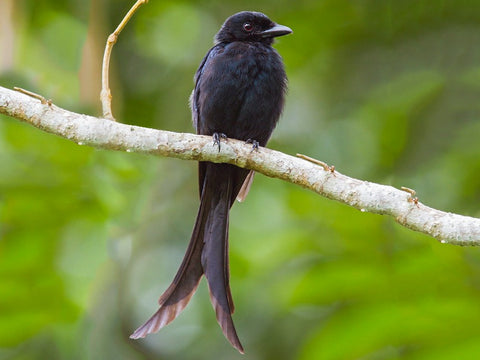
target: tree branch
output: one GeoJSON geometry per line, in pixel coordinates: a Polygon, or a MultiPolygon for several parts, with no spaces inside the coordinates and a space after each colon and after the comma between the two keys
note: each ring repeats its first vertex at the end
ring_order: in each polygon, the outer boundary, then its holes
{"type": "Polygon", "coordinates": [[[80,145],[87,145],[97,148],[157,155],[187,160],[223,162],[254,170],[270,177],[278,178],[311,190],[325,197],[339,201],[362,211],[391,216],[403,226],[429,235],[444,243],[459,245],[480,245],[480,219],[440,211],[426,206],[419,202],[412,191],[399,190],[392,187],[359,180],[348,177],[323,163],[306,157],[301,158],[290,156],[264,147],[252,152],[252,146],[231,138],[222,143],[220,152],[210,137],[185,133],[178,133],[122,124],[104,119],[67,111],[39,98],[0,87],[0,113],[28,123],[40,129],[73,141],[80,145]]]}

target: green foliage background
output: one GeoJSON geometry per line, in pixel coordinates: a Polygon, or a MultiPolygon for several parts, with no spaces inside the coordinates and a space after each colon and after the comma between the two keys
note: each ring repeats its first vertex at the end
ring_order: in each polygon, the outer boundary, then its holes
{"type": "MultiPolygon", "coordinates": [[[[173,1],[152,0],[131,20],[114,49],[112,74],[115,116],[124,123],[178,131],[193,131],[187,102],[194,73],[224,18],[240,10],[258,10],[295,30],[293,35],[279,39],[276,46],[284,59],[291,84],[285,112],[269,146],[287,153],[304,153],[335,165],[343,173],[366,180],[416,189],[422,202],[439,209],[479,217],[480,190],[480,1],[427,0],[173,1]]],[[[190,236],[198,204],[195,163],[176,160],[94,150],[41,132],[10,118],[0,117],[0,359],[240,359],[219,331],[204,282],[188,308],[173,324],[142,341],[130,341],[127,336],[156,309],[156,301],[173,277],[190,236]]],[[[237,310],[234,318],[249,359],[476,359],[480,357],[480,250],[450,246],[400,227],[392,219],[364,213],[279,181],[258,175],[247,202],[234,206],[231,217],[231,281],[237,310]]],[[[104,42],[134,1],[36,0],[2,0],[0,19],[0,86],[18,86],[33,90],[74,111],[98,115],[99,71],[104,42]]]]}

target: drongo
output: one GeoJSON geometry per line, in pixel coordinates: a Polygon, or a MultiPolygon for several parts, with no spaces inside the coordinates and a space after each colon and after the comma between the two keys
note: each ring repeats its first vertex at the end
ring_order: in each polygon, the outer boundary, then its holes
{"type": "MultiPolygon", "coordinates": [[[[293,31],[285,26],[277,24],[261,13],[244,11],[229,17],[215,36],[215,42],[202,61],[194,77],[195,86],[190,99],[193,121],[197,134],[212,135],[219,148],[222,137],[226,137],[252,142],[254,148],[266,145],[283,109],[287,80],[281,57],[272,46],[275,37],[289,34],[293,31]]],[[[211,301],[216,313],[217,320],[225,336],[236,349],[243,353],[243,348],[238,337],[231,317],[234,307],[229,282],[228,237],[229,211],[236,198],[243,201],[253,179],[253,172],[228,164],[216,164],[208,162],[199,162],[199,182],[200,204],[190,243],[179,269],[172,283],[159,299],[160,308],[149,320],[132,334],[131,338],[140,338],[157,331],[175,319],[186,306],[197,288],[203,274],[207,279],[211,301]]]]}

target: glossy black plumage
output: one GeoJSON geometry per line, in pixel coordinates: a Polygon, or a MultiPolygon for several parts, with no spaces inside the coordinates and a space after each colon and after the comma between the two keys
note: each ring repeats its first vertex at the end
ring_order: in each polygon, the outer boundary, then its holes
{"type": "MultiPolygon", "coordinates": [[[[282,112],[286,87],[286,76],[281,58],[271,46],[274,37],[292,33],[289,28],[276,24],[263,14],[255,12],[241,12],[227,19],[215,37],[215,45],[205,56],[195,76],[195,87],[191,97],[192,117],[197,133],[206,135],[223,134],[230,138],[258,141],[258,145],[265,146],[282,112]]],[[[229,210],[237,196],[244,198],[253,179],[253,172],[230,165],[199,162],[199,175],[200,206],[190,242],[182,263],[171,285],[159,299],[160,309],[143,325],[132,334],[132,338],[143,337],[158,330],[170,322],[185,308],[196,289],[203,274],[207,277],[211,300],[216,312],[217,319],[224,334],[234,347],[243,353],[243,348],[239,340],[231,317],[234,307],[229,284],[228,239],[229,210]]]]}

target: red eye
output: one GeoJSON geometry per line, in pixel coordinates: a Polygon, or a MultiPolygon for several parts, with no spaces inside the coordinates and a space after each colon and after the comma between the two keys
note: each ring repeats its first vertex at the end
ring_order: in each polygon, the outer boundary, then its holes
{"type": "Polygon", "coordinates": [[[251,32],[253,29],[253,25],[249,23],[244,23],[243,25],[243,29],[247,32],[251,32]]]}

